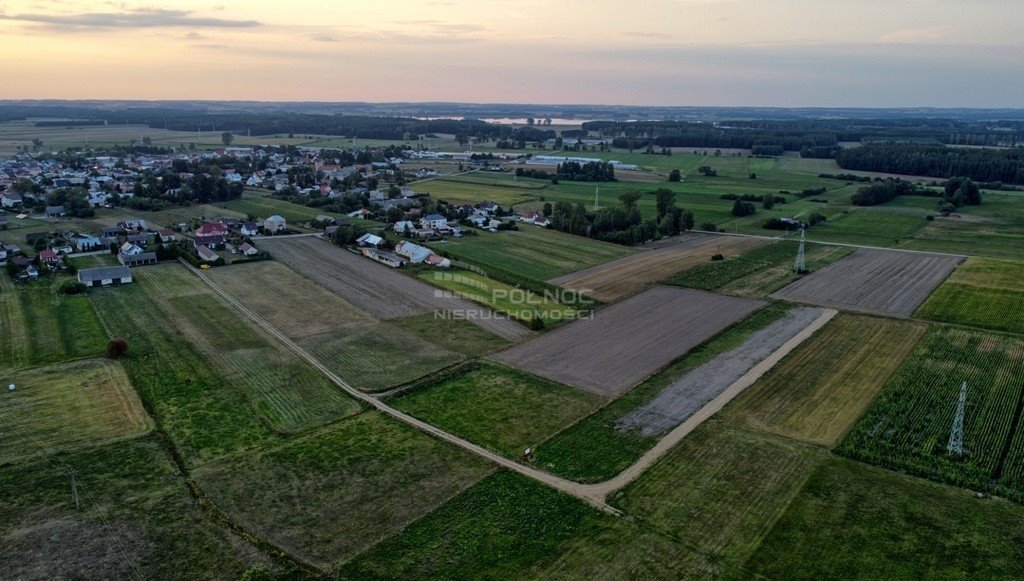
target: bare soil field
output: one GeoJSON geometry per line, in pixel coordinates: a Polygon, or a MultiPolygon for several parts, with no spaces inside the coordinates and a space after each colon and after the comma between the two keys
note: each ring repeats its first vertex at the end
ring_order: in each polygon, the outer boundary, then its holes
{"type": "Polygon", "coordinates": [[[496,317],[487,309],[464,300],[441,297],[434,287],[321,240],[310,237],[276,240],[264,240],[260,242],[275,258],[359,308],[380,319],[392,319],[444,310],[457,311],[465,314],[466,318],[497,335],[507,339],[513,339],[527,335],[529,330],[515,321],[496,317]]]}
{"type": "Polygon", "coordinates": [[[615,396],[625,392],[662,367],[764,305],[762,301],[718,295],[686,289],[663,287],[655,287],[625,301],[596,311],[592,318],[580,320],[558,328],[533,340],[493,355],[493,359],[548,379],[609,396],[615,396]]]}
{"type": "Polygon", "coordinates": [[[963,258],[953,256],[868,249],[859,249],[851,255],[805,277],[773,294],[773,298],[803,303],[833,307],[872,314],[909,317],[937,286],[945,280],[963,258]]]}
{"type": "Polygon", "coordinates": [[[752,238],[706,235],[701,235],[599,265],[547,281],[553,284],[573,289],[588,290],[586,294],[602,301],[611,302],[640,291],[657,282],[670,277],[709,260],[713,255],[720,253],[728,257],[768,244],[768,240],[752,238]]]}
{"type": "Polygon", "coordinates": [[[717,356],[678,379],[661,391],[654,399],[621,418],[616,425],[619,430],[636,430],[647,436],[659,435],[677,426],[716,397],[756,365],[821,316],[822,309],[798,307],[789,312],[784,317],[753,334],[738,346],[717,356]]]}

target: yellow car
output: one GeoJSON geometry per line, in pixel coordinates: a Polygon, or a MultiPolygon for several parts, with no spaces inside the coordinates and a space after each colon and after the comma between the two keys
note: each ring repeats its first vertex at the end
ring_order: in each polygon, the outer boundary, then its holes
{"type": "Polygon", "coordinates": [[[204,270],[210,268],[210,265],[208,264],[201,264],[199,268],[204,270]]]}

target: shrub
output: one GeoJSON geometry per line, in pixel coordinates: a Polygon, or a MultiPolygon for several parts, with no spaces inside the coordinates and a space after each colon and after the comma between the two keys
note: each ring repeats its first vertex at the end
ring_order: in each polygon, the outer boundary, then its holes
{"type": "Polygon", "coordinates": [[[701,224],[701,230],[716,232],[719,230],[716,224],[712,222],[705,222],[701,224]]]}
{"type": "Polygon", "coordinates": [[[127,352],[128,344],[126,340],[122,338],[114,338],[109,341],[106,348],[106,356],[111,359],[119,359],[127,352]]]}
{"type": "Polygon", "coordinates": [[[60,294],[73,295],[80,294],[86,291],[87,286],[83,283],[73,280],[64,280],[58,287],[58,291],[60,294]]]}
{"type": "Polygon", "coordinates": [[[756,207],[753,203],[737,200],[734,204],[732,211],[732,216],[740,217],[752,215],[756,213],[756,207]]]}
{"type": "Polygon", "coordinates": [[[713,261],[720,261],[724,260],[724,256],[723,255],[719,253],[712,256],[711,259],[713,261]]]}

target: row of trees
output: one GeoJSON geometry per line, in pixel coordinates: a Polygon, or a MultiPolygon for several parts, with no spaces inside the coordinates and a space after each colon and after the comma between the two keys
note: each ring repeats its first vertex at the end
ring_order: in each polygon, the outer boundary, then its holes
{"type": "Polygon", "coordinates": [[[956,176],[964,176],[976,181],[1024,184],[1024,148],[1006,149],[973,149],[894,143],[872,144],[841,150],[836,154],[837,164],[844,169],[893,173],[949,178],[956,176]]]}
{"type": "Polygon", "coordinates": [[[937,191],[920,187],[913,183],[897,179],[889,179],[881,181],[862,187],[850,198],[853,205],[866,206],[881,204],[892,200],[899,196],[908,195],[919,195],[941,197],[942,203],[953,208],[965,205],[979,205],[982,199],[981,190],[974,181],[966,177],[956,177],[947,181],[941,191],[937,191]]]}
{"type": "Polygon", "coordinates": [[[597,211],[588,211],[583,204],[572,204],[564,201],[556,202],[551,209],[552,227],[565,232],[625,245],[634,245],[661,237],[675,235],[694,227],[693,213],[675,206],[675,192],[663,188],[654,191],[656,211],[656,218],[643,219],[638,203],[642,196],[640,192],[628,192],[619,196],[620,206],[601,209],[597,211]]]}

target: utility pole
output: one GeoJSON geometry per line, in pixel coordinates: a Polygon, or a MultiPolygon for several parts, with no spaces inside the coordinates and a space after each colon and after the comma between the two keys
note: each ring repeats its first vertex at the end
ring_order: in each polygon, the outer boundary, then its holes
{"type": "Polygon", "coordinates": [[[798,274],[806,272],[805,255],[805,230],[801,229],[800,243],[794,265],[794,271],[798,274]]]}
{"type": "Polygon", "coordinates": [[[70,476],[74,502],[75,504],[76,510],[80,508],[80,502],[78,493],[77,489],[76,476],[76,471],[72,468],[69,473],[70,476]]]}
{"type": "Polygon", "coordinates": [[[950,454],[954,454],[958,456],[962,456],[964,452],[963,445],[963,436],[965,409],[967,390],[966,380],[962,385],[947,449],[950,454]]]}

